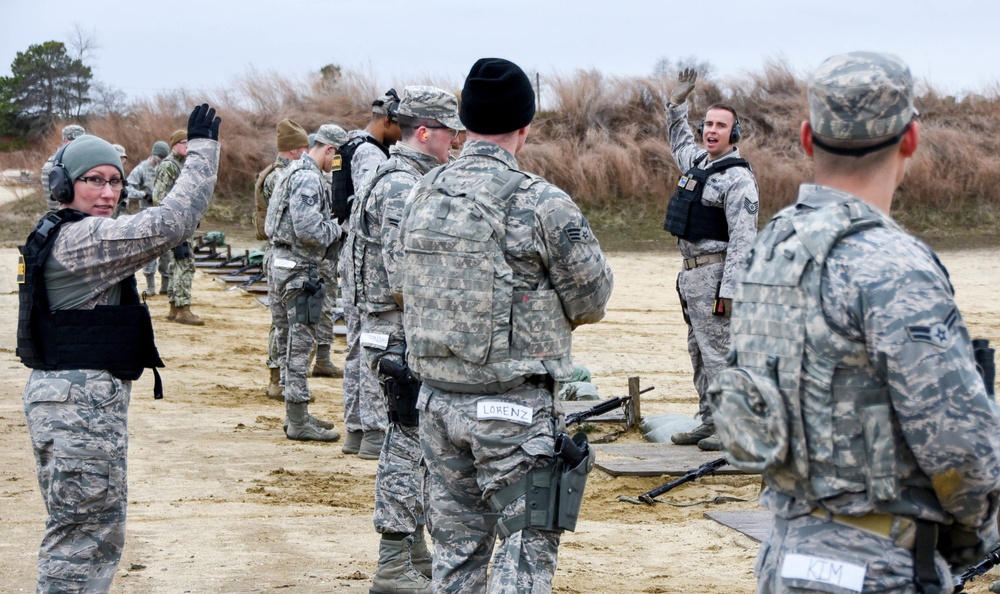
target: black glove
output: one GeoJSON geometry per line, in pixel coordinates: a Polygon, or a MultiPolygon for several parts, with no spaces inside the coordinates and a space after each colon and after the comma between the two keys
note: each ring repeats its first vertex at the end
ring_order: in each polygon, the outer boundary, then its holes
{"type": "Polygon", "coordinates": [[[196,106],[189,117],[187,139],[191,140],[199,138],[205,138],[214,140],[218,140],[219,127],[221,119],[215,116],[216,111],[207,104],[196,106]]]}

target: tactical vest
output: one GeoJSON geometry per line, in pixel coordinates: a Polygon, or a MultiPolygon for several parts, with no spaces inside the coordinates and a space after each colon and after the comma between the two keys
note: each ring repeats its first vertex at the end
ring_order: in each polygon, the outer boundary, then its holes
{"type": "Polygon", "coordinates": [[[822,309],[822,275],[827,256],[841,239],[854,233],[885,224],[869,205],[853,200],[816,209],[786,208],[762,231],[752,249],[734,299],[731,333],[730,367],[718,374],[708,392],[715,424],[734,466],[761,472],[768,487],[802,500],[816,501],[846,493],[863,493],[883,509],[890,509],[906,487],[930,487],[903,438],[892,408],[888,389],[868,359],[865,343],[849,340],[829,327],[822,309]]]}
{"type": "Polygon", "coordinates": [[[504,256],[510,198],[527,176],[509,169],[473,185],[467,177],[440,175],[442,167],[425,175],[412,198],[405,221],[403,274],[404,318],[411,366],[424,382],[449,390],[486,393],[511,389],[528,374],[547,374],[561,382],[572,375],[571,348],[571,329],[556,291],[546,286],[533,291],[514,291],[513,272],[504,256]]]}
{"type": "Polygon", "coordinates": [[[281,223],[288,210],[291,195],[289,188],[293,175],[300,171],[313,169],[313,164],[301,158],[290,163],[283,172],[281,177],[275,187],[271,197],[271,201],[268,205],[267,217],[264,226],[265,233],[273,244],[282,243],[291,245],[295,239],[287,232],[292,229],[290,224],[282,227],[281,223]]]}
{"type": "Polygon", "coordinates": [[[44,276],[44,265],[63,224],[78,222],[89,215],[70,209],[60,209],[44,216],[30,235],[25,245],[21,246],[18,276],[19,288],[19,307],[16,354],[28,368],[48,370],[101,369],[123,380],[137,380],[145,368],[154,368],[155,380],[154,397],[162,398],[162,386],[155,368],[164,366],[156,348],[148,306],[139,301],[134,274],[120,282],[121,303],[117,305],[100,305],[92,309],[50,310],[44,276]]]}
{"type": "Polygon", "coordinates": [[[267,240],[268,238],[264,228],[267,214],[268,202],[263,193],[263,186],[268,176],[278,167],[278,163],[276,162],[271,164],[259,174],[255,182],[254,190],[255,200],[255,210],[253,220],[256,232],[256,239],[261,240],[267,240]]]}
{"type": "Polygon", "coordinates": [[[340,224],[350,218],[351,212],[350,201],[355,192],[352,175],[352,165],[353,155],[360,146],[367,142],[377,146],[388,158],[390,150],[381,143],[366,133],[366,134],[351,139],[337,151],[339,160],[335,160],[332,175],[333,212],[340,224]]]}
{"type": "Polygon", "coordinates": [[[750,168],[749,163],[742,158],[728,159],[714,163],[704,170],[698,167],[707,155],[697,161],[679,180],[677,190],[669,201],[663,228],[675,236],[692,242],[707,239],[729,242],[729,229],[724,206],[706,206],[701,200],[706,181],[711,176],[736,166],[750,168]]]}
{"type": "MultiPolygon", "coordinates": [[[[352,216],[354,258],[353,259],[355,284],[355,304],[369,313],[386,310],[380,304],[391,304],[391,310],[396,308],[383,258],[381,238],[371,235],[365,213],[366,202],[371,198],[372,191],[381,179],[394,172],[409,173],[415,181],[421,177],[411,169],[401,166],[396,159],[391,159],[381,163],[370,181],[365,183],[369,190],[363,198],[355,197],[358,213],[352,216]]],[[[382,224],[387,224],[383,219],[382,224]]]]}

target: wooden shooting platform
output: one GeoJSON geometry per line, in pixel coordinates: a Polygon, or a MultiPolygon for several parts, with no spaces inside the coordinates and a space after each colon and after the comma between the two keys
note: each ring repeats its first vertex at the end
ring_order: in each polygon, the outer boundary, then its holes
{"type": "Polygon", "coordinates": [[[759,544],[763,541],[770,529],[773,521],[771,512],[764,510],[722,512],[721,511],[705,512],[703,516],[742,533],[759,544]]]}
{"type": "MultiPolygon", "coordinates": [[[[596,467],[612,476],[682,476],[688,471],[723,456],[724,452],[703,451],[694,446],[682,446],[660,443],[593,444],[597,454],[595,463],[596,467]]],[[[725,475],[752,474],[727,464],[719,469],[715,474],[725,475]]]]}

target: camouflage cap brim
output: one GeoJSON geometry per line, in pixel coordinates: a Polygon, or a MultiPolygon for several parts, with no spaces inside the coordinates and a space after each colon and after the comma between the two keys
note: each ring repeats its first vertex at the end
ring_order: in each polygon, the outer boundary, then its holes
{"type": "Polygon", "coordinates": [[[455,95],[440,88],[429,86],[406,86],[403,92],[398,111],[398,115],[417,118],[432,119],[449,128],[456,130],[465,130],[458,116],[458,101],[455,95]]]}

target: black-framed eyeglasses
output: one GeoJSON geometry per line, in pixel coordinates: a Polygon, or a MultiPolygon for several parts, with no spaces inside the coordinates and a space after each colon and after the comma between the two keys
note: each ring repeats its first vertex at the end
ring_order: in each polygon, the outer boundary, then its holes
{"type": "Polygon", "coordinates": [[[460,132],[456,129],[453,129],[447,126],[424,126],[425,128],[432,129],[440,129],[449,130],[452,138],[457,138],[460,132]]]}
{"type": "Polygon", "coordinates": [[[113,178],[109,180],[106,180],[98,176],[87,176],[78,178],[78,181],[82,181],[91,187],[97,189],[103,189],[105,186],[110,184],[113,190],[118,190],[123,187],[124,181],[122,178],[113,178]]]}

